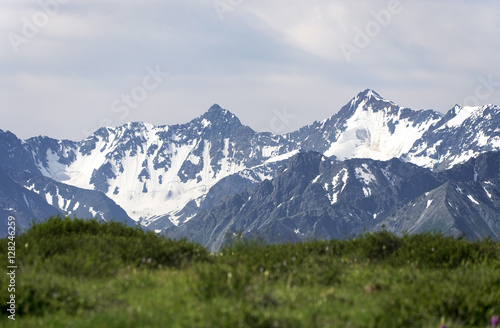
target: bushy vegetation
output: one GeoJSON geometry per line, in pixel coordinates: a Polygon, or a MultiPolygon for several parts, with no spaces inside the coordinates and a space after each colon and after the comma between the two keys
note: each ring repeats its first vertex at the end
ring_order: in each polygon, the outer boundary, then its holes
{"type": "MultiPolygon", "coordinates": [[[[45,223],[36,225],[17,238],[18,286],[16,298],[18,315],[16,322],[7,322],[5,313],[0,324],[22,327],[320,327],[468,327],[490,327],[490,317],[500,314],[500,244],[490,241],[472,242],[431,233],[398,237],[386,232],[368,233],[351,240],[311,241],[306,243],[279,245],[266,245],[257,241],[236,239],[217,254],[209,254],[203,247],[184,241],[171,241],[137,228],[131,228],[115,223],[52,218],[45,223]]],[[[4,287],[0,292],[3,300],[8,296],[4,287]]],[[[6,286],[6,277],[2,277],[2,286],[6,286]]]]}
{"type": "MultiPolygon", "coordinates": [[[[55,217],[48,219],[45,223],[33,225],[27,232],[16,238],[16,259],[19,270],[16,276],[17,283],[16,294],[16,311],[18,316],[29,315],[41,315],[60,310],[72,314],[97,307],[100,301],[89,295],[78,286],[98,288],[94,283],[115,277],[125,270],[144,268],[155,270],[165,267],[174,267],[179,268],[195,260],[206,261],[209,253],[200,246],[182,240],[176,242],[166,239],[160,238],[152,232],[145,232],[140,228],[127,227],[117,222],[101,223],[95,220],[86,220],[55,217]]],[[[7,298],[7,288],[1,288],[2,300],[7,298]]],[[[8,286],[6,275],[1,275],[2,286],[8,286]]],[[[2,248],[7,250],[7,240],[2,240],[2,248]]],[[[2,263],[7,263],[6,254],[2,254],[2,263]]],[[[6,311],[6,303],[2,302],[2,313],[6,311]]]]}

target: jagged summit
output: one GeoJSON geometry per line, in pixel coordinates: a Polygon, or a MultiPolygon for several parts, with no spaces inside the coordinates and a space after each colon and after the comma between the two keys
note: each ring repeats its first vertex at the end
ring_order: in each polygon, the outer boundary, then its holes
{"type": "Polygon", "coordinates": [[[152,124],[139,121],[131,121],[115,127],[111,126],[105,126],[98,129],[81,142],[86,142],[93,139],[100,138],[107,141],[113,136],[119,139],[125,137],[134,137],[138,135],[144,135],[151,131],[162,127],[158,127],[152,124]]]}
{"type": "Polygon", "coordinates": [[[353,98],[356,109],[370,110],[370,109],[375,111],[380,110],[384,110],[393,111],[401,108],[393,102],[386,99],[381,96],[373,90],[368,89],[358,94],[354,99],[353,98]]]}
{"type": "Polygon", "coordinates": [[[374,97],[380,99],[380,100],[384,99],[384,98],[380,96],[377,92],[371,89],[367,89],[359,93],[356,97],[357,98],[361,99],[374,97]]]}
{"type": "Polygon", "coordinates": [[[221,106],[217,104],[213,104],[208,110],[208,112],[215,111],[225,111],[221,106]]]}
{"type": "Polygon", "coordinates": [[[204,114],[201,115],[203,116],[207,116],[205,115],[209,114],[213,116],[216,115],[222,117],[234,117],[235,115],[229,111],[223,108],[217,104],[213,104],[204,114]]]}
{"type": "Polygon", "coordinates": [[[230,125],[241,126],[241,122],[234,114],[218,105],[219,104],[213,104],[205,113],[190,122],[196,124],[202,123],[203,128],[215,125],[215,126],[223,124],[224,125],[230,125]]]}
{"type": "Polygon", "coordinates": [[[369,111],[367,110],[376,111],[381,110],[394,111],[401,108],[394,103],[382,97],[378,93],[371,89],[366,89],[353,98],[344,106],[340,110],[337,115],[337,116],[341,117],[346,120],[353,116],[357,111],[369,111]]]}

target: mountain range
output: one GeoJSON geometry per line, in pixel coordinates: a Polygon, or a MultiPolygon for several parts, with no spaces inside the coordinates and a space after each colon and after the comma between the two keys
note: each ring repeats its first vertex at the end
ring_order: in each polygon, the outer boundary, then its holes
{"type": "Polygon", "coordinates": [[[116,127],[103,127],[82,141],[57,140],[45,136],[21,140],[8,131],[0,130],[0,212],[17,215],[20,227],[27,227],[33,218],[42,219],[55,214],[95,217],[104,220],[114,219],[132,225],[136,223],[174,238],[187,237],[215,250],[233,233],[256,234],[271,242],[295,241],[311,238],[342,238],[368,230],[387,229],[397,233],[436,230],[455,235],[463,233],[470,238],[498,237],[500,233],[498,221],[500,217],[498,151],[500,147],[500,107],[491,105],[476,107],[455,106],[445,114],[431,110],[415,110],[399,106],[371,90],[364,90],[328,119],[310,124],[288,134],[259,133],[242,124],[234,114],[215,104],[202,115],[185,124],[164,126],[135,122],[116,127]]]}

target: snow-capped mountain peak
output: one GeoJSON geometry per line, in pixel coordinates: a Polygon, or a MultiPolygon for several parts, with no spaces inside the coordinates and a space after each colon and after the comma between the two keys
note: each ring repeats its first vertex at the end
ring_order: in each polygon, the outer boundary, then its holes
{"type": "Polygon", "coordinates": [[[478,107],[471,107],[469,106],[461,107],[457,105],[450,110],[448,117],[446,121],[443,125],[438,128],[441,129],[461,126],[464,122],[466,120],[476,113],[482,108],[478,107]]]}
{"type": "Polygon", "coordinates": [[[207,112],[220,112],[224,114],[228,113],[230,111],[228,111],[224,109],[219,105],[217,104],[213,104],[208,110],[207,112]]]}
{"type": "Polygon", "coordinates": [[[356,99],[368,99],[373,98],[377,100],[386,101],[388,101],[382,97],[375,91],[371,89],[366,89],[358,94],[355,98],[356,99]]]}
{"type": "Polygon", "coordinates": [[[374,110],[398,108],[396,104],[384,98],[379,94],[373,90],[369,89],[361,92],[355,97],[354,97],[350,103],[351,110],[374,110]]]}
{"type": "Polygon", "coordinates": [[[334,156],[339,159],[356,158],[369,158],[381,160],[387,160],[394,157],[399,157],[408,152],[416,141],[434,124],[440,120],[441,115],[434,111],[417,111],[401,107],[392,102],[385,99],[373,90],[367,89],[356,96],[336,114],[338,130],[335,141],[325,153],[326,156],[334,156]]]}
{"type": "Polygon", "coordinates": [[[202,128],[205,128],[211,126],[231,125],[237,127],[243,126],[240,121],[234,114],[227,110],[222,108],[219,105],[215,104],[210,107],[208,111],[203,114],[190,122],[193,124],[201,124],[202,128]]]}

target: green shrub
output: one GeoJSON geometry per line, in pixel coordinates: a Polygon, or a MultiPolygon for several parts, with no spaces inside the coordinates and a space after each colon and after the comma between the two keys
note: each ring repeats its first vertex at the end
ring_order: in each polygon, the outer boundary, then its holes
{"type": "Polygon", "coordinates": [[[132,228],[116,222],[102,223],[96,221],[54,217],[41,224],[37,224],[18,238],[18,244],[25,245],[19,251],[19,257],[29,264],[35,264],[40,265],[40,260],[59,274],[70,276],[93,277],[102,277],[114,275],[119,268],[130,265],[138,267],[158,268],[162,266],[177,267],[194,260],[208,260],[208,253],[206,249],[196,244],[185,241],[187,240],[173,241],[160,237],[150,231],[145,232],[138,227],[132,228]]]}
{"type": "Polygon", "coordinates": [[[346,242],[348,251],[354,254],[358,254],[363,259],[367,259],[371,261],[381,261],[386,259],[389,257],[401,247],[402,240],[389,232],[384,231],[376,233],[365,233],[359,237],[346,242]]]}
{"type": "MultiPolygon", "coordinates": [[[[42,223],[34,225],[25,233],[16,238],[16,264],[18,268],[16,276],[17,281],[16,292],[17,310],[19,315],[33,314],[37,315],[62,309],[69,313],[92,307],[95,302],[89,302],[82,300],[77,288],[85,281],[99,279],[109,279],[117,275],[120,270],[130,270],[131,267],[156,270],[162,266],[179,268],[194,261],[208,261],[210,253],[204,248],[185,240],[175,241],[165,239],[151,232],[145,232],[139,228],[132,228],[116,222],[102,223],[96,221],[53,217],[42,223]],[[59,281],[72,281],[63,284],[59,281]]],[[[0,297],[3,305],[10,295],[5,287],[1,289],[0,297]]],[[[0,282],[7,287],[6,275],[1,275],[0,282]]],[[[1,254],[0,261],[6,263],[6,254],[1,254]]],[[[1,244],[5,249],[8,240],[3,239],[1,244]]],[[[6,306],[2,305],[2,312],[6,311],[6,306]]]]}

